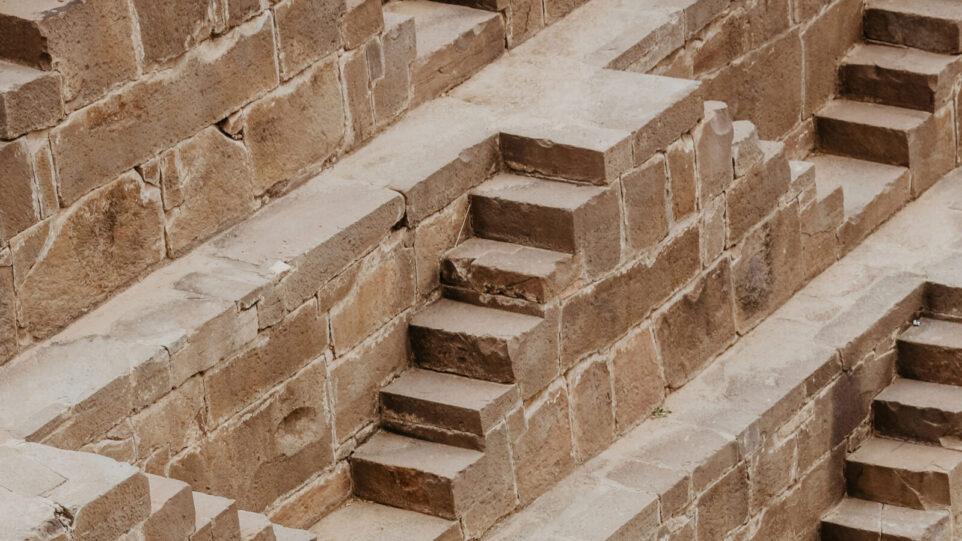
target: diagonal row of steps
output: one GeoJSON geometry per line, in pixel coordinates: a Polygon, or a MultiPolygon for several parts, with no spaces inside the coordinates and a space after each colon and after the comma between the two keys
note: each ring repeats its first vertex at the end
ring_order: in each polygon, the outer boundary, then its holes
{"type": "Polygon", "coordinates": [[[897,379],[874,398],[872,406],[874,429],[877,435],[867,440],[847,457],[845,468],[848,497],[823,518],[822,535],[823,540],[902,539],[921,541],[938,541],[958,538],[962,525],[962,450],[959,437],[962,432],[962,335],[962,324],[924,317],[919,324],[902,333],[898,340],[897,379]]]}

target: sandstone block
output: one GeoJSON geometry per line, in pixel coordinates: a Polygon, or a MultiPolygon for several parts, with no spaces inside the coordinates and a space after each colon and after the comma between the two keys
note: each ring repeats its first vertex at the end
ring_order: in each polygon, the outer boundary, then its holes
{"type": "Polygon", "coordinates": [[[735,337],[735,324],[732,309],[732,290],[729,261],[722,260],[706,272],[701,279],[657,317],[656,331],[664,365],[665,377],[670,387],[677,388],[693,377],[710,359],[721,351],[735,337]]]}
{"type": "Polygon", "coordinates": [[[889,1],[873,1],[866,6],[865,19],[865,36],[871,39],[941,53],[954,54],[962,51],[962,30],[958,25],[959,13],[957,6],[949,3],[927,2],[907,6],[889,1]]]}
{"type": "Polygon", "coordinates": [[[705,114],[702,121],[693,132],[695,157],[699,181],[699,201],[704,205],[728,187],[733,179],[733,142],[734,132],[728,106],[721,102],[705,102],[705,114]]]}
{"type": "Polygon", "coordinates": [[[175,541],[185,539],[193,532],[195,524],[195,513],[193,495],[189,485],[170,479],[154,475],[147,475],[149,486],[151,505],[151,515],[139,526],[145,541],[175,541]]]}
{"type": "Polygon", "coordinates": [[[63,117],[63,105],[61,95],[62,76],[55,72],[46,72],[6,62],[0,61],[0,139],[13,139],[28,132],[52,126],[63,117]]]}
{"type": "Polygon", "coordinates": [[[352,494],[352,490],[349,467],[344,460],[336,464],[332,470],[321,474],[314,480],[309,482],[273,510],[269,517],[272,522],[292,528],[309,528],[326,516],[330,516],[331,512],[352,494]]]}
{"type": "Polygon", "coordinates": [[[340,22],[346,11],[345,0],[284,0],[274,5],[275,23],[277,29],[278,55],[282,78],[287,80],[315,61],[337,50],[341,44],[340,22]]]}
{"type": "Polygon", "coordinates": [[[255,206],[252,171],[249,154],[243,144],[230,140],[214,127],[210,127],[162,155],[160,163],[161,186],[166,217],[167,243],[172,257],[177,257],[195,244],[204,240],[226,226],[252,212],[255,206]]]}
{"type": "Polygon", "coordinates": [[[695,44],[692,53],[692,67],[695,75],[701,75],[722,68],[751,51],[752,47],[753,29],[747,13],[744,8],[736,7],[723,17],[709,24],[700,34],[702,41],[701,45],[695,44]]]}
{"type": "Polygon", "coordinates": [[[613,441],[615,434],[615,421],[613,407],[613,391],[611,383],[611,371],[605,358],[590,358],[572,369],[567,376],[571,413],[571,426],[575,457],[579,462],[583,462],[594,456],[606,448],[613,441]]]}
{"type": "Polygon", "coordinates": [[[732,470],[702,494],[697,503],[698,515],[699,519],[697,524],[698,538],[715,539],[723,538],[730,532],[739,526],[747,519],[749,511],[749,488],[747,468],[744,464],[732,470]]]}
{"type": "Polygon", "coordinates": [[[752,170],[757,164],[762,162],[764,156],[755,126],[751,122],[742,120],[733,122],[733,135],[732,148],[735,176],[742,177],[752,170]]]}
{"type": "Polygon", "coordinates": [[[352,144],[358,144],[370,138],[374,133],[374,113],[371,89],[373,77],[369,51],[380,54],[380,46],[377,41],[372,41],[362,49],[347,51],[340,57],[340,70],[345,90],[347,111],[350,117],[350,140],[352,144]]]}
{"type": "Polygon", "coordinates": [[[727,208],[726,215],[728,223],[728,244],[738,243],[749,230],[764,219],[776,206],[778,202],[789,188],[791,177],[789,162],[783,152],[782,144],[766,142],[763,146],[765,160],[747,175],[734,183],[726,195],[727,208]]]}
{"type": "Polygon", "coordinates": [[[750,497],[750,508],[753,515],[770,506],[771,502],[794,482],[796,474],[794,461],[795,457],[796,446],[794,438],[790,438],[760,450],[753,456],[749,465],[750,497]]]}
{"type": "Polygon", "coordinates": [[[414,235],[414,247],[415,251],[418,291],[418,295],[425,295],[438,286],[441,269],[440,264],[445,252],[454,247],[459,238],[462,240],[469,235],[467,218],[468,206],[468,197],[463,197],[456,200],[443,210],[427,219],[417,226],[414,235]]]}
{"type": "Polygon", "coordinates": [[[381,3],[376,0],[347,0],[346,11],[343,18],[341,30],[342,37],[345,48],[349,50],[357,48],[373,36],[380,33],[384,26],[384,20],[381,7],[381,3]]]}
{"type": "Polygon", "coordinates": [[[805,101],[803,117],[811,115],[835,93],[837,84],[837,67],[841,59],[854,43],[860,40],[861,19],[860,14],[862,3],[856,0],[842,0],[833,4],[814,19],[801,34],[803,47],[804,64],[795,64],[804,66],[805,101]]]}
{"type": "Polygon", "coordinates": [[[574,467],[568,399],[563,387],[555,386],[547,391],[543,396],[525,408],[524,425],[519,431],[511,434],[518,493],[522,505],[529,503],[542,494],[556,482],[569,473],[574,467]]]}
{"type": "Polygon", "coordinates": [[[190,537],[190,541],[217,541],[240,538],[240,529],[236,501],[229,499],[194,491],[193,496],[196,513],[194,534],[190,537]]]}
{"type": "Polygon", "coordinates": [[[133,0],[133,6],[137,16],[144,62],[149,66],[161,63],[179,56],[197,44],[209,38],[215,30],[221,30],[224,23],[220,2],[227,0],[174,0],[163,4],[146,0],[133,0]]]}
{"type": "Polygon", "coordinates": [[[269,18],[265,16],[241,26],[225,35],[198,46],[171,70],[148,76],[106,99],[80,111],[52,132],[51,139],[63,203],[69,205],[90,190],[103,184],[162,150],[197,133],[277,84],[276,68],[274,64],[273,37],[269,18]],[[172,110],[166,110],[169,103],[183,104],[172,110]]]}
{"type": "Polygon", "coordinates": [[[500,140],[503,158],[508,166],[519,171],[538,174],[547,178],[559,178],[587,182],[600,185],[608,184],[632,167],[631,141],[623,132],[612,130],[580,128],[577,132],[555,126],[548,122],[518,122],[501,128],[500,140]]]}
{"type": "Polygon", "coordinates": [[[200,442],[208,431],[208,426],[202,378],[192,378],[157,401],[131,417],[130,424],[138,443],[137,463],[150,473],[163,474],[169,461],[188,446],[200,442]]]}
{"type": "Polygon", "coordinates": [[[677,221],[696,210],[698,189],[696,182],[695,159],[695,150],[690,136],[683,136],[680,140],[669,146],[666,155],[670,181],[673,219],[677,221]]]}
{"type": "Polygon", "coordinates": [[[0,242],[5,243],[15,236],[39,221],[38,209],[35,208],[34,181],[34,172],[32,160],[27,143],[23,139],[7,143],[0,143],[0,169],[3,173],[0,183],[4,196],[0,202],[0,242]]]}
{"type": "Polygon", "coordinates": [[[67,530],[58,516],[59,509],[50,501],[40,497],[29,498],[15,493],[4,488],[0,488],[0,516],[7,530],[4,534],[13,539],[35,539],[39,541],[67,541],[67,530]]]}
{"type": "Polygon", "coordinates": [[[725,214],[727,205],[725,195],[720,195],[704,206],[700,222],[700,243],[702,264],[707,267],[721,255],[727,244],[727,236],[725,214]]]}
{"type": "Polygon", "coordinates": [[[618,433],[623,433],[649,415],[664,399],[666,392],[666,386],[650,326],[645,326],[616,344],[612,350],[611,366],[613,383],[616,427],[618,433]]]}
{"type": "Polygon", "coordinates": [[[392,13],[384,14],[385,29],[381,39],[383,75],[373,84],[373,96],[376,125],[380,127],[389,123],[408,107],[413,96],[412,81],[412,66],[416,57],[415,24],[413,18],[392,13]]]}
{"type": "Polygon", "coordinates": [[[130,173],[91,193],[57,217],[56,227],[51,229],[52,238],[46,241],[47,249],[30,265],[19,292],[22,323],[33,336],[48,336],[164,257],[162,214],[159,193],[155,188],[142,185],[137,175],[130,173]]]}
{"type": "Polygon", "coordinates": [[[505,11],[505,30],[508,48],[514,48],[533,36],[544,27],[544,13],[542,2],[538,0],[510,0],[505,11]]]}
{"type": "Polygon", "coordinates": [[[586,0],[546,0],[544,7],[545,24],[550,25],[563,17],[584,3],[586,0]]]}
{"type": "Polygon", "coordinates": [[[262,193],[280,181],[292,179],[298,173],[331,157],[340,147],[346,131],[345,112],[338,76],[338,64],[332,60],[317,65],[272,93],[251,105],[244,114],[243,129],[245,142],[251,153],[254,171],[254,183],[257,193],[262,193]]]}
{"type": "Polygon", "coordinates": [[[227,6],[227,27],[232,28],[239,25],[258,14],[264,11],[269,7],[269,0],[226,0],[227,6]]]}
{"type": "Polygon", "coordinates": [[[16,321],[16,308],[14,292],[14,278],[12,267],[0,265],[0,366],[15,356],[18,350],[18,343],[16,321]]]}
{"type": "Polygon", "coordinates": [[[662,154],[656,154],[639,168],[624,175],[621,181],[624,205],[624,218],[626,227],[627,245],[634,252],[646,249],[665,237],[668,231],[668,225],[666,207],[666,192],[668,187],[666,160],[662,154]]]}
{"type": "Polygon", "coordinates": [[[318,534],[320,539],[350,538],[359,541],[377,541],[384,538],[384,532],[393,532],[403,539],[421,539],[435,541],[453,541],[462,537],[458,522],[398,508],[359,500],[352,501],[325,517],[311,528],[311,532],[318,534]]]}

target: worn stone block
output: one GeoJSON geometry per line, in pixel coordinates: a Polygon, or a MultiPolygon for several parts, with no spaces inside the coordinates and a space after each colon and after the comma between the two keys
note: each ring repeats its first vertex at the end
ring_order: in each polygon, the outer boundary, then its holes
{"type": "Polygon", "coordinates": [[[718,195],[730,185],[734,177],[732,149],[734,133],[733,124],[727,105],[721,102],[706,102],[703,120],[693,131],[694,149],[699,182],[698,197],[702,207],[710,200],[718,195]]]}
{"type": "Polygon", "coordinates": [[[666,207],[666,193],[668,186],[666,162],[663,154],[656,154],[639,168],[624,175],[621,181],[627,241],[627,247],[632,253],[649,248],[668,234],[668,223],[666,207]]]}
{"type": "Polygon", "coordinates": [[[663,400],[666,394],[666,386],[660,362],[650,326],[646,325],[620,341],[612,348],[611,361],[616,428],[617,432],[621,434],[652,413],[663,400]]]}
{"type": "Polygon", "coordinates": [[[698,188],[696,184],[695,161],[695,152],[691,137],[686,135],[668,147],[666,155],[669,174],[673,219],[677,221],[695,211],[697,203],[697,196],[698,188]]]}
{"type": "Polygon", "coordinates": [[[162,3],[149,0],[133,0],[132,4],[137,16],[144,63],[150,66],[175,58],[202,41],[209,38],[213,32],[225,23],[219,5],[223,0],[174,0],[162,3]]]}
{"type": "Polygon", "coordinates": [[[542,494],[559,480],[572,471],[574,464],[568,397],[563,386],[557,385],[545,392],[538,400],[525,407],[524,426],[511,433],[512,444],[519,499],[522,505],[529,503],[542,494]]]}
{"type": "Polygon", "coordinates": [[[0,61],[0,139],[13,139],[25,133],[52,126],[63,117],[63,107],[61,92],[62,79],[59,73],[41,71],[11,63],[0,61]]]}
{"type": "Polygon", "coordinates": [[[293,76],[315,61],[337,50],[342,42],[340,28],[341,20],[346,10],[345,0],[283,0],[273,6],[277,31],[278,55],[282,78],[287,79],[293,76]]]}
{"type": "Polygon", "coordinates": [[[192,378],[157,401],[131,417],[130,424],[132,432],[137,440],[137,462],[145,471],[163,475],[170,460],[187,447],[203,440],[209,429],[206,413],[202,378],[192,378]]]}
{"type": "Polygon", "coordinates": [[[750,495],[750,508],[752,514],[757,514],[769,507],[779,494],[788,489],[795,480],[795,456],[796,444],[794,436],[785,440],[762,449],[753,456],[749,465],[750,495]]]}
{"type": "Polygon", "coordinates": [[[701,43],[694,42],[691,61],[694,75],[701,75],[722,68],[746,54],[752,50],[752,43],[753,31],[748,15],[743,7],[736,7],[717,20],[712,22],[700,32],[701,43]]]}
{"type": "Polygon", "coordinates": [[[385,29],[381,39],[382,46],[383,74],[374,84],[373,89],[374,108],[376,125],[381,126],[389,123],[399,114],[407,108],[412,98],[412,65],[416,57],[415,27],[413,18],[390,13],[384,15],[385,29]]]}
{"type": "Polygon", "coordinates": [[[611,371],[605,358],[595,357],[585,361],[571,370],[567,376],[567,384],[571,406],[571,427],[575,458],[580,462],[584,462],[606,448],[613,441],[615,433],[615,422],[613,406],[613,391],[611,383],[611,371]]]}
{"type": "Polygon", "coordinates": [[[18,345],[16,321],[16,308],[13,285],[14,279],[12,267],[0,263],[0,367],[18,353],[18,345]]]}
{"type": "Polygon", "coordinates": [[[470,235],[470,224],[467,219],[468,205],[468,197],[463,197],[456,200],[443,210],[427,219],[417,226],[414,235],[414,245],[416,260],[418,294],[424,296],[439,285],[440,265],[444,253],[455,246],[459,239],[464,240],[470,235]]]}
{"type": "Polygon", "coordinates": [[[765,142],[763,146],[764,155],[763,162],[745,176],[736,181],[726,195],[727,208],[726,215],[728,223],[728,244],[732,245],[739,242],[744,235],[773,211],[781,198],[789,188],[791,177],[789,162],[783,152],[781,144],[765,142]]]}
{"type": "Polygon", "coordinates": [[[697,503],[698,516],[697,531],[699,539],[723,539],[730,532],[739,526],[748,518],[749,506],[749,489],[747,466],[743,464],[732,470],[702,494],[697,503]]]}
{"type": "Polygon", "coordinates": [[[349,50],[357,48],[373,36],[379,34],[384,27],[384,19],[382,14],[381,3],[377,0],[347,0],[346,10],[342,22],[341,31],[344,47],[349,50]]]}
{"type": "Polygon", "coordinates": [[[725,215],[726,209],[726,199],[724,193],[706,204],[703,209],[699,225],[700,229],[700,243],[702,264],[707,267],[721,255],[727,244],[727,231],[725,215]]]}
{"type": "Polygon", "coordinates": [[[0,178],[0,190],[4,194],[0,201],[0,244],[4,244],[10,239],[39,221],[38,210],[35,205],[33,164],[27,143],[23,139],[8,143],[0,143],[0,171],[4,172],[0,178]]]}
{"type": "Polygon", "coordinates": [[[508,5],[505,9],[505,32],[507,36],[507,46],[511,48],[516,47],[534,35],[544,27],[544,12],[541,0],[509,0],[508,5]]]}
{"type": "Polygon", "coordinates": [[[373,100],[371,92],[372,80],[372,66],[369,51],[380,54],[380,44],[376,41],[371,41],[364,48],[345,52],[340,59],[340,70],[345,90],[347,114],[350,118],[350,139],[352,144],[358,144],[370,138],[374,133],[374,117],[373,100]]]}
{"type": "Polygon", "coordinates": [[[271,522],[292,528],[310,528],[349,497],[352,493],[350,470],[346,461],[341,461],[336,464],[332,470],[323,473],[303,487],[298,490],[272,511],[269,516],[271,522]]]}
{"type": "Polygon", "coordinates": [[[797,66],[804,66],[804,93],[805,99],[803,116],[807,117],[815,113],[836,91],[838,62],[861,37],[861,16],[862,2],[855,0],[841,0],[835,2],[815,18],[801,33],[802,51],[804,62],[792,65],[793,71],[801,72],[797,66]]]}

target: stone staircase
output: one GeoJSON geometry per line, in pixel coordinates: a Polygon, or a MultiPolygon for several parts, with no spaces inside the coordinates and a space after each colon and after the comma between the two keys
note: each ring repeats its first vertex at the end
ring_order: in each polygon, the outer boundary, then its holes
{"type": "Polygon", "coordinates": [[[962,530],[962,419],[962,379],[959,368],[962,358],[962,323],[942,319],[922,318],[917,326],[911,327],[898,337],[897,379],[874,398],[872,406],[874,433],[846,458],[845,468],[848,496],[822,520],[822,540],[883,539],[909,539],[915,541],[929,541],[958,539],[962,530]]]}
{"type": "Polygon", "coordinates": [[[272,524],[264,515],[238,510],[233,500],[192,491],[186,483],[155,475],[142,473],[135,467],[93,454],[62,450],[38,444],[9,440],[0,444],[0,539],[60,540],[64,539],[97,541],[111,539],[159,541],[314,541],[317,537],[308,532],[272,524]]]}

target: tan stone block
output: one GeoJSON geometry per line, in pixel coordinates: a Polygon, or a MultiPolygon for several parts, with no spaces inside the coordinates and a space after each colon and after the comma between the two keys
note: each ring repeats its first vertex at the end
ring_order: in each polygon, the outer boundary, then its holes
{"type": "Polygon", "coordinates": [[[384,27],[384,22],[380,0],[347,0],[346,11],[343,18],[341,30],[344,47],[349,50],[357,48],[370,38],[380,33],[384,27]]]}
{"type": "Polygon", "coordinates": [[[938,180],[955,167],[955,157],[957,146],[955,140],[955,129],[953,119],[952,105],[948,104],[934,112],[932,116],[919,132],[916,143],[918,150],[919,164],[913,163],[912,188],[912,196],[917,197],[926,191],[938,180]]]}
{"type": "Polygon", "coordinates": [[[331,368],[331,380],[334,396],[333,404],[337,441],[342,443],[364,426],[374,422],[377,417],[378,393],[382,386],[408,365],[409,347],[407,336],[407,324],[405,318],[400,318],[346,356],[337,360],[331,368]]]}
{"type": "Polygon", "coordinates": [[[704,120],[693,130],[694,147],[699,184],[698,196],[702,207],[710,200],[716,197],[730,185],[734,176],[732,149],[734,133],[733,124],[727,105],[721,102],[706,102],[704,120]]]}
{"type": "Polygon", "coordinates": [[[269,0],[220,0],[227,3],[227,21],[228,27],[232,28],[239,25],[268,8],[269,4],[269,0]]]}
{"type": "Polygon", "coordinates": [[[26,141],[22,139],[8,143],[0,143],[0,171],[4,171],[0,179],[0,192],[4,193],[0,201],[0,244],[5,244],[10,239],[39,221],[39,209],[35,208],[34,181],[34,174],[32,161],[26,141]]]}
{"type": "Polygon", "coordinates": [[[13,139],[27,132],[52,126],[63,117],[63,105],[61,95],[62,80],[59,73],[41,71],[11,63],[0,61],[0,139],[13,139]]]}
{"type": "Polygon", "coordinates": [[[318,313],[317,303],[311,300],[276,325],[264,331],[249,349],[217,366],[203,377],[209,414],[212,426],[217,427],[234,414],[256,401],[261,395],[288,378],[324,352],[327,346],[327,318],[318,313]]]}
{"type": "Polygon", "coordinates": [[[376,125],[380,127],[387,124],[408,107],[413,95],[411,75],[412,65],[416,57],[415,27],[413,18],[387,13],[384,17],[385,28],[381,38],[382,50],[380,51],[383,69],[382,76],[375,81],[373,88],[374,108],[376,125]]]}
{"type": "Polygon", "coordinates": [[[545,25],[550,25],[566,15],[576,8],[585,3],[585,0],[544,0],[544,11],[545,25]]]}
{"type": "Polygon", "coordinates": [[[728,246],[738,243],[754,227],[763,220],[773,211],[784,194],[788,191],[791,180],[790,165],[782,150],[781,144],[766,142],[761,146],[764,152],[763,162],[733,184],[726,194],[728,230],[728,246]]]}
{"type": "Polygon", "coordinates": [[[39,137],[28,137],[27,141],[33,156],[33,164],[36,183],[36,188],[41,216],[46,219],[59,211],[59,201],[57,191],[57,182],[55,177],[53,159],[48,138],[45,134],[39,137]]]}
{"type": "Polygon", "coordinates": [[[440,265],[445,252],[454,247],[458,240],[464,240],[470,236],[470,224],[467,220],[468,204],[468,197],[460,197],[443,210],[420,223],[417,227],[414,234],[414,245],[416,261],[418,292],[419,296],[425,296],[439,285],[440,265]]]}
{"type": "Polygon", "coordinates": [[[686,135],[676,142],[669,146],[666,154],[668,170],[669,171],[673,218],[676,222],[696,209],[697,188],[695,170],[695,153],[691,137],[686,135]]]}
{"type": "Polygon", "coordinates": [[[215,128],[210,127],[164,154],[161,159],[161,184],[166,220],[167,243],[172,257],[177,257],[191,247],[253,211],[255,205],[250,157],[244,145],[228,138],[215,128]]]}
{"type": "Polygon", "coordinates": [[[862,2],[855,0],[838,0],[813,19],[801,34],[804,63],[793,64],[793,69],[798,72],[797,66],[804,66],[804,93],[805,99],[803,117],[807,117],[815,113],[836,91],[838,62],[861,37],[861,16],[862,2]]]}
{"type": "Polygon", "coordinates": [[[796,443],[795,438],[791,437],[783,441],[765,447],[752,456],[749,465],[750,493],[750,508],[753,515],[760,513],[774,501],[778,495],[788,489],[795,480],[795,457],[796,443]]]}
{"type": "Polygon", "coordinates": [[[747,466],[743,464],[729,472],[714,485],[707,489],[699,498],[696,505],[698,514],[697,531],[699,539],[724,539],[727,534],[739,526],[748,518],[749,506],[749,488],[747,466]]]}
{"type": "Polygon", "coordinates": [[[612,349],[611,361],[616,427],[617,433],[622,434],[652,413],[663,400],[666,394],[666,386],[660,362],[650,326],[646,325],[617,343],[612,349]]]}
{"type": "Polygon", "coordinates": [[[169,468],[170,476],[188,482],[195,488],[200,488],[235,499],[240,509],[264,509],[282,496],[299,487],[317,472],[332,464],[334,460],[324,361],[311,364],[258,404],[253,407],[250,415],[243,416],[216,431],[197,446],[189,449],[174,460],[169,468]]]}
{"type": "Polygon", "coordinates": [[[16,308],[14,292],[14,279],[12,267],[0,264],[0,366],[15,356],[19,348],[18,343],[16,321],[16,308]]]}
{"type": "Polygon", "coordinates": [[[505,30],[507,37],[507,46],[511,48],[516,47],[534,35],[544,27],[544,12],[541,0],[509,0],[505,12],[505,30]]]}
{"type": "Polygon", "coordinates": [[[540,398],[525,407],[525,423],[521,432],[511,434],[518,493],[521,505],[526,505],[546,491],[558,481],[572,471],[574,464],[570,424],[568,412],[568,398],[563,386],[556,385],[546,390],[540,398]]]}
{"type": "Polygon", "coordinates": [[[29,273],[30,269],[40,255],[50,232],[54,220],[45,220],[32,226],[11,239],[10,240],[10,250],[11,256],[9,262],[12,266],[14,279],[13,285],[15,290],[21,288],[24,280],[29,273]]]}
{"type": "Polygon", "coordinates": [[[137,175],[130,173],[91,193],[58,216],[43,253],[29,268],[18,294],[21,305],[20,320],[29,333],[37,337],[49,336],[60,328],[164,257],[161,204],[158,190],[142,185],[137,175]]]}
{"type": "Polygon", "coordinates": [[[721,255],[727,243],[725,214],[726,210],[726,199],[724,193],[711,201],[704,206],[699,224],[700,228],[700,243],[702,263],[706,268],[721,255]]]}
{"type": "Polygon", "coordinates": [[[251,153],[254,170],[254,185],[257,193],[261,193],[283,180],[288,180],[312,165],[318,165],[336,153],[343,141],[346,129],[345,110],[338,78],[338,66],[335,58],[318,64],[252,105],[244,114],[244,140],[251,153]]]}
{"type": "Polygon", "coordinates": [[[415,272],[414,249],[403,245],[403,238],[396,238],[393,243],[384,246],[363,261],[345,289],[343,297],[330,306],[332,344],[337,354],[341,356],[408,307],[413,305],[417,293],[415,272]]]}
{"type": "Polygon", "coordinates": [[[298,490],[271,511],[269,518],[273,523],[292,528],[306,529],[314,525],[336,508],[352,494],[352,488],[350,470],[347,461],[339,461],[332,470],[323,473],[298,490]]]}
{"type": "Polygon", "coordinates": [[[752,30],[747,13],[743,7],[736,7],[728,12],[725,16],[713,22],[700,33],[701,43],[693,43],[692,66],[695,75],[701,75],[722,68],[751,51],[752,47],[752,30]]]}
{"type": "Polygon", "coordinates": [[[163,475],[170,460],[188,446],[201,442],[209,432],[202,378],[191,378],[151,405],[131,417],[130,422],[137,444],[137,463],[149,472],[163,475]]]}
{"type": "Polygon", "coordinates": [[[150,66],[178,57],[197,44],[211,36],[220,20],[219,5],[222,0],[173,0],[161,3],[148,0],[131,0],[137,17],[144,63],[150,66]]]}
{"type": "Polygon", "coordinates": [[[337,50],[341,44],[340,22],[346,11],[345,0],[282,0],[273,7],[277,32],[278,54],[282,78],[287,80],[315,61],[337,50]]]}
{"type": "Polygon", "coordinates": [[[571,406],[571,426],[574,454],[578,462],[584,462],[606,448],[614,440],[615,422],[613,407],[613,393],[610,370],[606,358],[595,357],[587,360],[572,369],[566,376],[571,406]]]}
{"type": "Polygon", "coordinates": [[[373,50],[379,54],[380,50],[378,42],[373,41],[361,49],[346,52],[340,58],[341,77],[344,83],[347,108],[350,119],[350,144],[357,145],[370,138],[374,133],[374,117],[373,100],[371,92],[371,67],[368,51],[373,50]]]}
{"type": "Polygon", "coordinates": [[[145,77],[106,99],[78,112],[51,132],[51,139],[61,196],[67,206],[84,194],[161,151],[209,126],[277,84],[271,24],[265,15],[195,48],[171,69],[145,77]],[[173,109],[168,104],[180,104],[173,109]]]}
{"type": "Polygon", "coordinates": [[[657,317],[656,333],[664,365],[665,377],[670,387],[678,388],[702,369],[705,363],[721,351],[735,336],[735,327],[732,309],[732,289],[728,259],[724,259],[705,272],[707,273],[657,317]]]}
{"type": "Polygon", "coordinates": [[[805,267],[799,264],[798,257],[802,252],[802,247],[797,202],[780,210],[746,236],[733,253],[732,274],[734,289],[736,316],[739,332],[744,333],[759,323],[795,293],[805,278],[805,267]]]}
{"type": "Polygon", "coordinates": [[[668,231],[666,203],[667,179],[665,155],[657,154],[639,168],[624,175],[621,181],[623,195],[627,242],[626,248],[630,249],[631,253],[646,249],[665,237],[668,231]]]}

